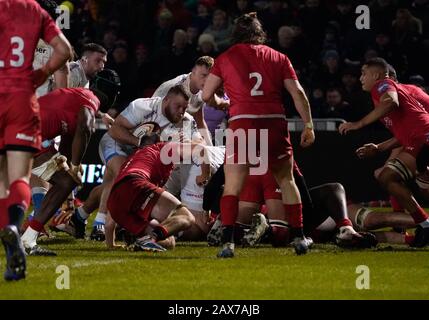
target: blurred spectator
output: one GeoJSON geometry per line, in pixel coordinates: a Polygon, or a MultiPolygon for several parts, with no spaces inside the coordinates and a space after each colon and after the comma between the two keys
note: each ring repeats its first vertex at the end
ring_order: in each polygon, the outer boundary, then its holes
{"type": "Polygon", "coordinates": [[[161,51],[166,49],[170,47],[172,40],[174,31],[173,26],[173,17],[171,12],[167,9],[163,9],[159,14],[157,21],[158,21],[158,28],[155,34],[154,43],[154,53],[157,54],[161,51]]]}
{"type": "Polygon", "coordinates": [[[209,5],[202,1],[200,1],[197,8],[197,14],[193,19],[193,25],[194,25],[198,28],[199,32],[200,33],[204,31],[209,25],[211,21],[211,18],[209,9],[209,5]]]}
{"type": "Polygon", "coordinates": [[[329,88],[326,92],[326,96],[325,105],[322,111],[323,117],[328,118],[338,118],[343,119],[347,121],[352,121],[353,117],[351,115],[351,108],[349,103],[344,101],[340,89],[336,88],[329,88]]]}
{"type": "Polygon", "coordinates": [[[337,87],[341,85],[341,77],[339,56],[338,52],[334,50],[329,50],[324,53],[322,60],[323,64],[319,71],[314,75],[313,81],[317,86],[321,86],[322,88],[337,87]]]}
{"type": "Polygon", "coordinates": [[[184,7],[183,0],[165,0],[164,2],[165,6],[172,14],[174,18],[174,25],[176,28],[185,29],[191,24],[192,16],[190,12],[184,7]]]}
{"type": "Polygon", "coordinates": [[[371,26],[378,32],[387,32],[391,29],[391,25],[396,13],[396,9],[394,5],[392,0],[377,0],[372,3],[370,8],[371,18],[371,26]]]}
{"type": "Polygon", "coordinates": [[[196,59],[196,53],[188,43],[187,36],[186,32],[181,29],[177,29],[174,33],[173,42],[170,48],[166,50],[161,51],[155,59],[155,63],[158,67],[157,71],[159,75],[159,83],[175,77],[181,74],[188,73],[192,68],[196,59]]]}
{"type": "Polygon", "coordinates": [[[195,25],[191,25],[186,29],[187,37],[187,41],[189,46],[193,48],[193,50],[196,50],[198,46],[198,42],[199,32],[198,27],[195,25]]]}
{"type": "Polygon", "coordinates": [[[137,69],[137,76],[135,84],[135,93],[134,91],[136,97],[145,97],[145,89],[149,87],[154,86],[151,75],[153,71],[152,64],[149,58],[149,53],[147,47],[143,44],[138,44],[135,49],[135,65],[137,69]]]}
{"type": "Polygon", "coordinates": [[[328,14],[325,7],[321,6],[320,0],[305,0],[305,6],[301,7],[298,13],[298,18],[302,23],[302,27],[305,34],[308,37],[315,48],[319,48],[321,41],[323,38],[323,33],[326,27],[328,14]]]}
{"type": "Polygon", "coordinates": [[[258,14],[258,18],[260,19],[267,34],[268,39],[274,41],[277,37],[277,33],[280,27],[285,24],[289,25],[290,21],[291,21],[293,16],[290,10],[289,11],[288,1],[278,0],[269,0],[269,6],[258,14]]]}
{"type": "Polygon", "coordinates": [[[414,16],[422,21],[423,34],[426,40],[427,39],[429,38],[429,0],[414,0],[411,5],[411,11],[414,16]]]}
{"type": "Polygon", "coordinates": [[[218,9],[213,14],[212,23],[209,27],[205,29],[204,33],[212,34],[214,38],[219,51],[222,51],[228,48],[231,44],[231,37],[232,27],[228,19],[225,11],[218,9]]]}
{"type": "Polygon", "coordinates": [[[121,40],[116,42],[112,52],[112,56],[113,60],[109,62],[109,67],[117,72],[121,80],[121,93],[119,97],[118,106],[120,110],[125,107],[129,102],[133,100],[134,96],[135,89],[135,85],[137,81],[137,69],[134,63],[129,60],[128,53],[128,46],[126,41],[121,40]]]}
{"type": "Polygon", "coordinates": [[[336,9],[333,14],[331,18],[331,20],[335,21],[339,24],[339,28],[338,31],[344,36],[346,31],[350,29],[355,27],[355,22],[356,16],[354,12],[355,7],[353,5],[350,0],[339,0],[336,5],[336,9]]]}
{"type": "Polygon", "coordinates": [[[277,39],[273,45],[275,49],[287,55],[291,61],[293,61],[295,69],[301,69],[307,65],[309,59],[308,50],[304,42],[300,41],[300,38],[296,37],[295,31],[292,27],[286,26],[282,26],[278,31],[277,39]]]}
{"type": "Polygon", "coordinates": [[[246,13],[253,12],[257,11],[253,5],[251,0],[232,0],[231,3],[229,10],[229,15],[232,20],[233,20],[246,13]]]}
{"type": "Polygon", "coordinates": [[[198,55],[201,56],[208,55],[206,56],[216,57],[218,54],[218,48],[213,36],[212,35],[207,33],[202,33],[204,34],[201,34],[198,40],[198,55]]]}
{"type": "Polygon", "coordinates": [[[310,102],[311,110],[313,118],[323,118],[324,116],[322,110],[325,104],[324,90],[321,88],[314,88],[309,96],[310,98],[310,102]]]}

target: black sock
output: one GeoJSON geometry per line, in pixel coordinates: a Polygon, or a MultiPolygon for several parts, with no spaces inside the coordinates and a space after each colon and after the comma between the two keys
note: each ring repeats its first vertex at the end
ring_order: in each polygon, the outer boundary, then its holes
{"type": "Polygon", "coordinates": [[[228,226],[224,226],[223,232],[222,235],[222,243],[224,244],[230,242],[230,243],[234,243],[234,226],[230,226],[230,225],[228,226]]]}
{"type": "Polygon", "coordinates": [[[303,228],[291,228],[291,239],[293,239],[297,237],[300,238],[304,237],[303,228]]]}
{"type": "Polygon", "coordinates": [[[153,232],[152,230],[152,235],[155,240],[155,241],[159,241],[164,240],[168,237],[168,230],[164,227],[160,225],[161,226],[158,226],[154,227],[153,232]]]}
{"type": "Polygon", "coordinates": [[[19,231],[19,229],[21,224],[24,216],[24,207],[23,207],[20,205],[13,205],[8,208],[9,220],[9,224],[14,225],[16,226],[19,231]]]}

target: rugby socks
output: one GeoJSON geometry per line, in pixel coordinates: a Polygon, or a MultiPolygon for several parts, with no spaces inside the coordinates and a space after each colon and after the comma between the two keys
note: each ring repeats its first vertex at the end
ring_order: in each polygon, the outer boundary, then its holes
{"type": "Polygon", "coordinates": [[[0,199],[0,229],[4,228],[7,224],[8,226],[8,213],[6,207],[7,202],[7,198],[4,198],[0,199]]]}
{"type": "Polygon", "coordinates": [[[428,215],[427,214],[422,207],[417,207],[417,210],[414,212],[410,213],[416,224],[420,224],[423,228],[429,227],[428,215]]]}
{"type": "Polygon", "coordinates": [[[302,204],[300,203],[296,204],[284,204],[285,213],[289,216],[289,223],[291,227],[291,238],[293,239],[297,237],[301,238],[304,237],[303,230],[303,225],[302,204]]]}
{"type": "Polygon", "coordinates": [[[9,192],[10,190],[9,196],[7,200],[7,205],[9,216],[9,224],[15,225],[19,231],[20,225],[24,216],[24,213],[27,209],[31,199],[31,192],[29,184],[23,180],[16,180],[10,185],[9,192]]]}
{"type": "Polygon", "coordinates": [[[32,219],[34,215],[36,215],[40,208],[43,200],[48,191],[48,190],[42,187],[35,187],[31,189],[31,191],[32,197],[31,195],[33,206],[33,211],[31,215],[30,213],[29,220],[31,220],[32,219]]]}
{"type": "Polygon", "coordinates": [[[234,226],[237,219],[238,214],[238,210],[239,198],[233,195],[226,195],[221,198],[221,202],[220,206],[221,210],[221,216],[222,226],[224,227],[223,232],[222,239],[222,243],[229,243],[227,242],[234,243],[234,226]]]}
{"type": "MultiPolygon", "coordinates": [[[[84,221],[88,219],[89,215],[83,208],[84,207],[80,207],[76,209],[77,211],[77,217],[80,218],[81,221],[84,221]]],[[[76,212],[75,213],[76,215],[76,212]]]]}
{"type": "Polygon", "coordinates": [[[348,218],[345,218],[335,221],[336,222],[336,226],[338,229],[342,229],[340,228],[348,226],[352,227],[352,223],[348,218]]]}
{"type": "Polygon", "coordinates": [[[164,226],[160,225],[159,225],[155,227],[154,228],[152,232],[152,236],[155,241],[159,241],[164,240],[169,236],[169,232],[164,226]]]}
{"type": "Polygon", "coordinates": [[[246,229],[250,229],[251,226],[247,224],[243,224],[238,222],[236,224],[235,222],[234,233],[234,241],[237,243],[239,243],[243,237],[246,229]]]}
{"type": "Polygon", "coordinates": [[[390,203],[393,210],[393,211],[398,212],[404,212],[404,208],[400,205],[396,198],[392,196],[390,196],[390,203]]]}
{"type": "Polygon", "coordinates": [[[302,203],[297,203],[299,204],[284,204],[284,208],[285,210],[286,216],[289,216],[289,222],[291,227],[294,228],[302,228],[303,226],[302,203]]]}
{"type": "Polygon", "coordinates": [[[43,231],[44,228],[42,223],[38,221],[35,219],[33,219],[28,227],[25,231],[21,238],[25,248],[31,248],[37,245],[37,240],[39,233],[43,231]]]}
{"type": "Polygon", "coordinates": [[[98,212],[93,223],[93,226],[101,225],[105,225],[106,217],[107,214],[102,212],[98,212]]]}

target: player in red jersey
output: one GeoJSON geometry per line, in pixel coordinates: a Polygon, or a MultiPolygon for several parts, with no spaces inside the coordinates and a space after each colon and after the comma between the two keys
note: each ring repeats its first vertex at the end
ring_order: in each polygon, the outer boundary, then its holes
{"type": "MultiPolygon", "coordinates": [[[[23,244],[29,255],[54,255],[54,253],[37,245],[37,238],[45,223],[52,217],[74,188],[81,184],[81,163],[94,128],[95,117],[99,109],[101,100],[101,111],[105,112],[114,102],[116,95],[112,95],[112,92],[104,92],[100,90],[106,88],[101,85],[102,80],[112,82],[118,76],[114,71],[106,69],[99,73],[98,86],[93,86],[91,90],[83,88],[75,88],[57,89],[39,99],[42,127],[42,137],[44,141],[52,140],[58,136],[62,136],[58,154],[54,147],[48,147],[36,155],[33,173],[44,180],[50,182],[53,186],[47,193],[22,237],[23,244]],[[107,98],[107,94],[111,96],[111,98],[107,98]]],[[[112,85],[113,89],[118,87],[112,85]]]]}
{"type": "Polygon", "coordinates": [[[217,58],[203,89],[203,100],[207,102],[212,99],[217,89],[223,84],[231,105],[229,109],[230,117],[227,135],[225,173],[226,178],[225,187],[221,204],[222,222],[224,226],[223,248],[217,256],[222,257],[233,257],[234,253],[233,234],[233,228],[238,212],[238,197],[249,172],[249,153],[242,154],[243,145],[239,143],[234,143],[234,135],[245,132],[246,138],[245,144],[249,148],[256,148],[261,158],[268,157],[260,162],[268,166],[273,173],[281,188],[286,212],[290,215],[293,229],[295,250],[297,254],[302,254],[308,251],[305,238],[302,231],[302,207],[300,195],[292,175],[293,156],[281,97],[283,88],[287,89],[291,95],[297,109],[305,123],[305,127],[301,137],[301,146],[308,147],[314,142],[314,133],[309,103],[304,91],[287,56],[276,51],[264,45],[265,39],[265,33],[255,13],[243,15],[237,19],[233,35],[236,44],[217,58]],[[258,141],[258,137],[268,131],[268,141],[258,141]],[[252,141],[251,137],[256,130],[256,141],[252,141]],[[236,161],[244,155],[246,161],[236,161]],[[268,152],[261,149],[268,147],[268,152]]]}
{"type": "MultiPolygon", "coordinates": [[[[373,157],[377,154],[389,151],[391,151],[386,163],[390,160],[395,158],[403,149],[399,144],[398,140],[394,136],[392,138],[377,144],[371,143],[366,144],[356,150],[357,156],[362,159],[373,157]]],[[[423,157],[422,152],[417,162],[418,173],[416,177],[416,183],[425,194],[429,188],[429,175],[426,169],[427,165],[427,157],[423,157]]],[[[429,113],[429,95],[421,88],[415,85],[409,84],[401,84],[402,87],[413,97],[419,102],[420,102],[425,110],[429,113]]],[[[395,198],[391,196],[390,199],[391,204],[394,211],[403,211],[403,209],[395,198]]],[[[389,65],[389,78],[398,83],[396,71],[393,66],[389,65]]],[[[374,170],[374,175],[378,180],[378,177],[383,168],[383,167],[374,170]]]]}
{"type": "MultiPolygon", "coordinates": [[[[161,188],[167,180],[173,168],[173,162],[163,158],[163,153],[177,159],[183,159],[191,157],[195,147],[199,147],[204,150],[202,145],[194,143],[184,143],[186,144],[160,142],[161,129],[156,122],[148,122],[144,124],[146,132],[140,143],[140,148],[132,155],[127,160],[122,166],[110,192],[107,205],[111,217],[119,225],[138,238],[134,244],[134,250],[153,251],[165,251],[165,248],[158,242],[189,228],[195,221],[194,216],[178,199],[168,192],[161,188]],[[150,222],[156,220],[156,225],[150,222]]],[[[113,245],[114,241],[113,236],[115,229],[106,224],[106,243],[113,245]]]]}
{"type": "Polygon", "coordinates": [[[404,149],[382,169],[378,179],[381,184],[413,218],[417,226],[415,239],[411,246],[422,247],[429,243],[429,220],[427,214],[414,198],[405,182],[413,178],[417,170],[417,164],[416,160],[423,148],[428,144],[429,124],[429,115],[420,102],[410,95],[404,87],[388,78],[388,64],[384,59],[375,58],[366,62],[362,68],[361,83],[364,90],[370,92],[375,108],[366,116],[357,122],[349,122],[340,125],[339,130],[341,134],[361,128],[380,119],[392,133],[404,149]]]}
{"type": "Polygon", "coordinates": [[[0,236],[6,251],[7,265],[4,276],[6,280],[18,280],[25,277],[25,256],[21,246],[18,231],[19,225],[30,200],[30,193],[29,180],[32,163],[33,152],[38,150],[41,142],[39,108],[35,95],[35,88],[44,83],[48,76],[61,67],[71,57],[71,48],[69,43],[50,17],[34,0],[1,0],[0,5],[0,139],[0,236]],[[36,46],[40,37],[54,49],[52,56],[41,69],[33,71],[32,66],[36,46]]]}

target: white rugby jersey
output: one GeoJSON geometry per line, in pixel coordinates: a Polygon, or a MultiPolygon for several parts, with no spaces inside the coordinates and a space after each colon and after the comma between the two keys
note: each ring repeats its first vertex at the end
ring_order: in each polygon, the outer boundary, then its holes
{"type": "Polygon", "coordinates": [[[180,84],[184,86],[190,93],[190,97],[188,105],[187,112],[192,115],[196,113],[204,104],[202,97],[202,90],[194,94],[190,91],[190,77],[191,73],[188,74],[185,74],[178,76],[175,78],[167,81],[161,84],[156,90],[152,97],[159,97],[164,98],[172,87],[180,84]]]}
{"type": "MultiPolygon", "coordinates": [[[[47,62],[53,53],[53,49],[50,45],[46,43],[40,38],[35,51],[33,65],[34,70],[42,68],[47,62]]],[[[41,86],[36,89],[36,97],[40,97],[48,93],[53,90],[54,79],[52,74],[41,86]]]]}
{"type": "Polygon", "coordinates": [[[75,62],[71,62],[69,66],[70,70],[69,77],[69,87],[74,88],[81,87],[85,88],[89,88],[89,81],[86,76],[82,65],[80,61],[73,61],[75,62]]]}

